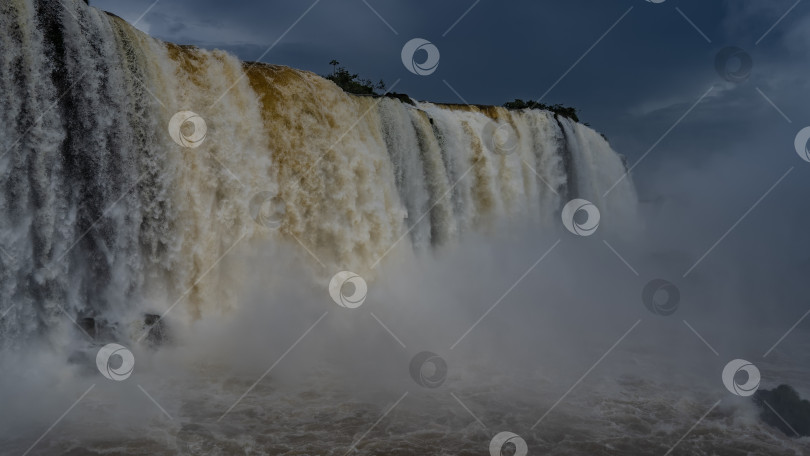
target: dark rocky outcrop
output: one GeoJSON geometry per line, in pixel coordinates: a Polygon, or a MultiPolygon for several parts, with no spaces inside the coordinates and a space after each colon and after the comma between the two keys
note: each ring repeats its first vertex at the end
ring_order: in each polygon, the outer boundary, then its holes
{"type": "Polygon", "coordinates": [[[148,328],[148,334],[146,338],[150,345],[161,345],[169,341],[169,336],[165,322],[160,315],[154,314],[145,314],[144,319],[144,324],[145,328],[148,328]]]}
{"type": "Polygon", "coordinates": [[[791,386],[783,384],[772,390],[758,390],[753,397],[754,401],[760,406],[761,410],[760,418],[768,424],[779,429],[787,435],[792,437],[805,436],[810,436],[810,401],[801,399],[799,395],[791,386]]]}
{"type": "Polygon", "coordinates": [[[108,343],[117,340],[118,325],[98,316],[86,314],[82,315],[80,314],[76,320],[78,327],[92,340],[98,343],[108,343]]]}

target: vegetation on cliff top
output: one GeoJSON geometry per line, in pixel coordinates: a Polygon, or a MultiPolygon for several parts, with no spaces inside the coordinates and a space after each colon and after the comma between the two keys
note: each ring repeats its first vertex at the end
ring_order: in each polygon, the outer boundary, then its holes
{"type": "Polygon", "coordinates": [[[333,60],[329,63],[334,67],[332,73],[327,75],[323,75],[323,77],[333,82],[346,92],[361,95],[378,95],[377,90],[385,90],[385,84],[382,79],[375,84],[370,79],[361,79],[358,74],[353,74],[344,67],[340,66],[340,64],[337,60],[333,60]]]}
{"type": "Polygon", "coordinates": [[[576,122],[579,122],[578,111],[575,107],[568,107],[561,104],[548,105],[531,100],[527,101],[520,99],[515,99],[514,101],[508,102],[503,105],[506,108],[511,110],[532,109],[544,110],[552,112],[563,117],[566,117],[576,122]]]}
{"type": "Polygon", "coordinates": [[[360,78],[358,74],[351,73],[336,60],[331,60],[330,64],[333,68],[332,74],[322,75],[325,79],[330,80],[347,93],[358,95],[395,98],[404,103],[413,104],[413,102],[408,95],[394,92],[389,92],[385,90],[386,85],[382,79],[375,83],[368,79],[360,78]]]}
{"type": "MultiPolygon", "coordinates": [[[[403,102],[412,104],[410,97],[404,94],[392,93],[385,92],[385,82],[381,80],[375,83],[368,79],[360,78],[359,74],[352,73],[344,67],[337,60],[333,60],[329,62],[333,69],[331,73],[323,76],[323,77],[333,82],[346,92],[351,94],[371,96],[384,96],[396,98],[403,102]]],[[[576,108],[565,106],[560,104],[548,105],[534,101],[525,101],[520,99],[516,99],[506,103],[502,106],[510,110],[533,109],[549,111],[557,115],[568,118],[579,123],[578,111],[576,108]]]]}

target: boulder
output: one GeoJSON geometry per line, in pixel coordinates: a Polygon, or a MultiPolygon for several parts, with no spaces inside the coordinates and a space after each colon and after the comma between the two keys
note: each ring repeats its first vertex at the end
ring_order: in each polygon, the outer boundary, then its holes
{"type": "Polygon", "coordinates": [[[144,329],[148,328],[148,334],[146,339],[152,346],[161,345],[169,341],[169,336],[165,320],[160,317],[162,316],[155,314],[144,314],[144,329]]]}
{"type": "Polygon", "coordinates": [[[760,418],[768,424],[779,429],[787,435],[793,437],[810,436],[810,401],[801,399],[799,395],[791,386],[783,384],[772,390],[758,390],[753,397],[754,401],[760,406],[761,410],[760,418]]]}

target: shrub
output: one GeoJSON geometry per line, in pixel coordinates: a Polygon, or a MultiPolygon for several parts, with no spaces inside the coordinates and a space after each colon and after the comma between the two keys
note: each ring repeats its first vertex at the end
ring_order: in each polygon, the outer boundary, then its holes
{"type": "Polygon", "coordinates": [[[578,123],[579,121],[576,108],[564,106],[560,104],[548,105],[531,100],[527,101],[520,99],[515,99],[514,101],[508,102],[503,105],[506,108],[511,110],[530,109],[536,109],[549,111],[561,116],[568,118],[578,123]]]}
{"type": "Polygon", "coordinates": [[[352,74],[346,68],[339,66],[339,61],[333,60],[329,64],[333,66],[332,74],[322,76],[333,82],[346,92],[354,94],[367,95],[377,95],[376,90],[385,90],[385,83],[381,80],[376,84],[367,79],[361,79],[358,74],[352,74]]]}

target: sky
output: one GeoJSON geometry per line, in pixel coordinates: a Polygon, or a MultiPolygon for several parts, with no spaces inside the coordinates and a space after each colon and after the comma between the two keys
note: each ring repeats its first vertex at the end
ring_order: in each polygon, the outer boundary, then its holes
{"type": "Polygon", "coordinates": [[[576,106],[582,120],[607,136],[616,152],[626,156],[650,225],[663,250],[676,249],[688,265],[710,249],[698,272],[727,280],[722,271],[729,263],[747,264],[736,280],[753,295],[767,295],[778,307],[789,309],[784,318],[798,316],[810,295],[802,284],[810,269],[810,247],[805,234],[810,228],[810,215],[804,211],[810,163],[802,160],[793,145],[798,132],[810,124],[808,71],[810,66],[810,0],[513,0],[457,0],[440,2],[424,0],[245,0],[230,2],[207,0],[94,0],[91,4],[119,15],[155,37],[173,42],[227,50],[245,60],[281,64],[325,74],[332,58],[364,77],[397,85],[392,89],[422,100],[458,103],[499,104],[518,98],[576,106]],[[407,72],[400,58],[402,46],[412,38],[422,38],[434,43],[442,55],[437,71],[427,77],[407,72]],[[751,68],[738,80],[728,76],[746,62],[730,57],[722,72],[717,69],[718,56],[728,47],[740,48],[736,55],[750,56],[751,68]]]}

